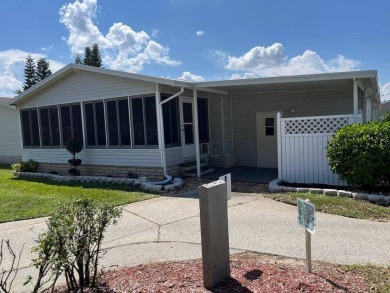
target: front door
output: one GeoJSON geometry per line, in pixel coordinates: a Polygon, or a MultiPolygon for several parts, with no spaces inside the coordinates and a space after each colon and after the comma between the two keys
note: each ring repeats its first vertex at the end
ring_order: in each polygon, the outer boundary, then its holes
{"type": "Polygon", "coordinates": [[[182,136],[181,134],[182,145],[183,157],[184,159],[195,158],[194,130],[194,126],[193,103],[193,98],[180,97],[180,110],[181,126],[182,136]]]}
{"type": "Polygon", "coordinates": [[[260,113],[256,113],[257,133],[257,157],[258,167],[263,168],[278,168],[277,145],[277,112],[262,112],[260,113]]]}

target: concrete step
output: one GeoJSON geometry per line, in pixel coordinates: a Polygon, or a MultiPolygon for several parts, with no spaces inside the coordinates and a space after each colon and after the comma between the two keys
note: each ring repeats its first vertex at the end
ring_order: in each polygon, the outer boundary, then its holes
{"type": "MultiPolygon", "coordinates": [[[[201,174],[202,176],[208,174],[213,173],[214,171],[214,169],[206,166],[207,167],[202,167],[201,170],[201,174]]],[[[197,176],[197,172],[196,168],[191,170],[190,170],[186,172],[186,176],[189,177],[195,177],[197,176]]]]}

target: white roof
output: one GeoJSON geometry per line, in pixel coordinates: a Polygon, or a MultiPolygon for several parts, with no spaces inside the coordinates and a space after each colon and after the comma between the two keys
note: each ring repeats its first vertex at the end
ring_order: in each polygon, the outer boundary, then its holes
{"type": "Polygon", "coordinates": [[[228,80],[197,82],[169,79],[113,70],[71,63],[53,74],[29,89],[20,94],[8,104],[14,105],[27,98],[32,94],[49,85],[71,72],[80,70],[133,79],[176,87],[180,87],[203,90],[225,91],[227,92],[231,89],[238,86],[251,86],[256,85],[298,83],[303,82],[320,81],[343,80],[351,79],[355,78],[369,83],[374,92],[379,95],[377,76],[377,70],[328,73],[301,75],[245,79],[228,80]]]}

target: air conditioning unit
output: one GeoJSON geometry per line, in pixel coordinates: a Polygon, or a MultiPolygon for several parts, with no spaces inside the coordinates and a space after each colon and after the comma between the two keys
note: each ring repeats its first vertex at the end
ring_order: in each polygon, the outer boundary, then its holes
{"type": "Polygon", "coordinates": [[[200,145],[200,154],[208,154],[209,152],[208,147],[208,143],[203,143],[201,144],[200,145]]]}

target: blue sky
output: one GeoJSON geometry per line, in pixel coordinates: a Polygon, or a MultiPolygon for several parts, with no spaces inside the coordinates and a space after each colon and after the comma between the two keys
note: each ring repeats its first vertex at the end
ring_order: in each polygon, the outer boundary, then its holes
{"type": "Polygon", "coordinates": [[[13,90],[22,87],[24,58],[30,52],[35,59],[46,57],[51,63],[51,69],[55,71],[74,60],[74,54],[94,42],[100,45],[105,67],[151,75],[190,80],[211,80],[356,70],[377,69],[384,99],[390,99],[390,69],[388,63],[390,48],[390,4],[388,0],[366,1],[342,1],[338,0],[316,1],[311,0],[291,1],[248,0],[244,1],[200,0],[141,1],[111,0],[81,0],[75,1],[53,0],[0,0],[0,37],[0,96],[13,96],[13,90]]]}

